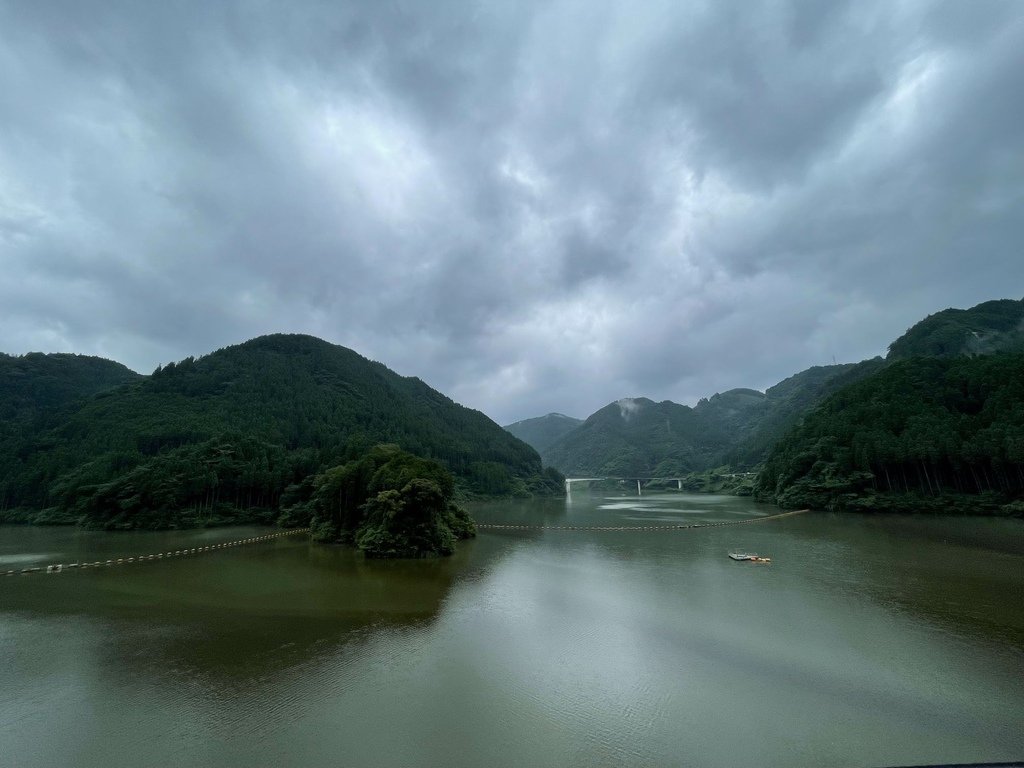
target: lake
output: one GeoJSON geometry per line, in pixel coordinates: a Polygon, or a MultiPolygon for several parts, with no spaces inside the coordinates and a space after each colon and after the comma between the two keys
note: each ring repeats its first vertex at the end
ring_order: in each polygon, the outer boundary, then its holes
{"type": "MultiPolygon", "coordinates": [[[[13,766],[606,766],[864,766],[1024,759],[1024,521],[979,518],[869,517],[813,513],[744,525],[671,531],[485,530],[444,561],[370,562],[348,549],[312,544],[300,535],[182,558],[79,571],[0,578],[0,763],[13,766]],[[734,549],[771,556],[771,565],[728,560],[734,549]]],[[[478,522],[541,525],[648,525],[739,520],[778,511],[747,499],[674,493],[620,496],[575,491],[571,500],[480,503],[471,508],[478,522]]],[[[181,549],[266,533],[258,527],[176,532],[99,533],[66,528],[4,527],[0,529],[0,570],[181,549]]]]}

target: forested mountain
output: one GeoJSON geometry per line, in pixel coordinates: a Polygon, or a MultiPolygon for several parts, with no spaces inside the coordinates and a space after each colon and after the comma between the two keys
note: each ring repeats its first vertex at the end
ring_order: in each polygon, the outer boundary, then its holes
{"type": "Polygon", "coordinates": [[[743,470],[752,469],[764,460],[772,446],[806,413],[830,394],[850,384],[865,378],[884,367],[885,363],[880,357],[859,363],[812,367],[767,389],[759,409],[748,414],[749,425],[734,432],[738,440],[716,461],[743,470]]]}
{"type": "MultiPolygon", "coordinates": [[[[458,405],[417,379],[403,377],[347,349],[307,336],[273,335],[165,366],[144,378],[111,361],[73,355],[0,356],[0,520],[70,522],[117,528],[204,525],[250,518],[298,525],[315,516],[319,488],[337,467],[359,464],[377,444],[388,443],[450,471],[460,492],[505,495],[561,492],[561,471],[577,475],[672,476],[728,465],[741,472],[764,463],[758,494],[783,504],[859,508],[896,508],[908,498],[949,499],[951,494],[982,494],[990,510],[1021,501],[1021,356],[1024,301],[1007,300],[940,312],[917,324],[890,346],[889,359],[807,369],[766,390],[734,389],[700,401],[695,407],[638,398],[611,403],[582,422],[557,414],[518,422],[503,430],[482,414],[458,405]],[[542,470],[538,453],[510,433],[516,432],[540,445],[548,470],[542,470]]],[[[446,494],[435,518],[450,529],[446,494]]],[[[406,486],[377,489],[404,494],[406,486]]]]}
{"type": "Polygon", "coordinates": [[[969,309],[948,309],[929,316],[915,325],[890,345],[888,359],[895,360],[917,356],[938,357],[953,357],[963,355],[989,354],[1002,351],[1024,352],[1024,299],[1018,300],[998,300],[985,302],[969,309]]]}
{"type": "Polygon", "coordinates": [[[866,360],[859,363],[813,367],[788,378],[762,393],[748,389],[736,389],[701,400],[693,410],[667,401],[659,404],[643,399],[629,401],[643,406],[644,419],[630,420],[617,404],[607,406],[540,451],[545,463],[569,474],[660,474],[703,470],[722,465],[741,471],[757,468],[777,443],[821,402],[844,388],[879,374],[895,361],[917,356],[945,358],[1024,351],[1024,300],[988,301],[966,310],[949,309],[927,317],[890,345],[888,357],[866,360]]]}
{"type": "Polygon", "coordinates": [[[58,424],[0,441],[0,510],[18,509],[7,518],[82,522],[118,527],[169,525],[243,516],[252,508],[273,519],[287,488],[340,461],[355,459],[376,443],[393,443],[418,456],[435,459],[454,473],[463,489],[482,494],[519,494],[562,490],[557,472],[542,472],[538,454],[480,413],[460,406],[415,378],[404,378],[350,350],[308,336],[278,335],[263,337],[195,359],[189,358],[156,370],[153,375],[95,395],[62,416],[58,424]]]}
{"type": "Polygon", "coordinates": [[[551,445],[542,453],[545,463],[566,474],[617,476],[675,475],[702,469],[707,465],[708,457],[717,455],[729,445],[729,434],[721,424],[690,407],[667,401],[657,403],[645,398],[628,398],[610,404],[594,413],[581,425],[551,445]]]}
{"type": "Polygon", "coordinates": [[[744,436],[751,430],[765,410],[767,398],[765,393],[752,389],[738,388],[715,394],[709,398],[702,398],[693,409],[705,419],[731,432],[737,437],[744,436]]]}
{"type": "Polygon", "coordinates": [[[97,393],[140,378],[139,374],[116,362],[96,357],[72,354],[53,354],[31,353],[17,357],[0,353],[0,435],[8,436],[14,433],[41,428],[40,420],[81,399],[97,393]]]}
{"type": "Polygon", "coordinates": [[[885,363],[879,358],[856,364],[815,367],[784,380],[763,393],[752,389],[734,389],[702,399],[693,408],[668,401],[657,403],[644,398],[618,401],[603,408],[540,452],[546,464],[568,474],[660,476],[684,474],[727,464],[742,472],[761,463],[772,445],[807,411],[831,393],[880,369],[885,363]]]}
{"type": "Polygon", "coordinates": [[[541,453],[557,440],[583,423],[581,420],[558,413],[550,413],[544,416],[519,421],[504,427],[509,432],[541,453]]]}
{"type": "Polygon", "coordinates": [[[1024,505],[1019,500],[1024,493],[1024,354],[1000,354],[974,358],[915,358],[894,363],[870,377],[833,394],[776,445],[757,480],[757,494],[784,506],[838,509],[1024,513],[1024,505]]]}

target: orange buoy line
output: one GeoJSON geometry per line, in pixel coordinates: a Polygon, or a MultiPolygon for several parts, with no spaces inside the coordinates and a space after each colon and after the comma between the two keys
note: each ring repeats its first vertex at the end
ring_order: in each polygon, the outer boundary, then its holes
{"type": "Polygon", "coordinates": [[[546,530],[569,531],[656,531],[683,530],[718,527],[761,522],[809,512],[809,508],[752,518],[714,523],[702,523],[644,526],[568,526],[546,525],[510,524],[477,524],[477,529],[496,530],[546,530]]]}
{"type": "Polygon", "coordinates": [[[0,572],[0,576],[25,575],[35,573],[44,573],[51,574],[63,572],[67,570],[103,567],[151,561],[155,560],[192,555],[248,544],[258,543],[296,534],[309,532],[309,528],[300,528],[238,540],[203,546],[156,553],[88,562],[58,563],[22,569],[14,569],[0,572]]]}

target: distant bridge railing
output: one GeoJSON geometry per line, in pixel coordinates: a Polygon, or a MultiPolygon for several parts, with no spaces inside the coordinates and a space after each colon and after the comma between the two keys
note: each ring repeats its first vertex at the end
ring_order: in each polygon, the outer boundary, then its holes
{"type": "Polygon", "coordinates": [[[637,490],[638,495],[642,495],[642,487],[644,483],[648,483],[652,481],[671,482],[673,481],[677,483],[677,489],[682,490],[682,477],[637,477],[633,476],[625,477],[605,476],[603,477],[592,477],[566,478],[565,483],[566,493],[571,495],[572,484],[586,482],[636,482],[637,490]]]}
{"type": "MultiPolygon", "coordinates": [[[[677,490],[682,490],[682,477],[676,476],[604,476],[600,477],[566,477],[565,482],[566,493],[571,494],[572,483],[599,482],[603,481],[636,483],[638,495],[642,495],[642,485],[653,481],[666,482],[677,482],[677,490]]],[[[757,473],[746,472],[748,473],[729,473],[722,476],[726,477],[751,476],[757,473]]]]}

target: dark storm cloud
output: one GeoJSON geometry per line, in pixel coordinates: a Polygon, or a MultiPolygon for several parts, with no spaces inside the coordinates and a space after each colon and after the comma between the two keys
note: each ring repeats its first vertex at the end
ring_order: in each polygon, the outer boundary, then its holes
{"type": "Polygon", "coordinates": [[[764,387],[806,366],[875,355],[909,324],[937,309],[1023,293],[1024,102],[1018,96],[1024,63],[1024,8],[1013,2],[654,2],[632,4],[562,1],[545,3],[0,3],[0,347],[11,352],[66,349],[115,357],[139,369],[274,331],[308,332],[344,344],[427,382],[504,422],[556,409],[582,416],[615,398],[641,395],[686,401],[734,386],[764,387]]]}
{"type": "Polygon", "coordinates": [[[664,111],[666,120],[674,117],[694,134],[694,167],[706,172],[726,172],[742,185],[778,183],[802,175],[809,160],[841,142],[851,123],[885,89],[884,69],[890,66],[891,51],[877,39],[877,28],[856,18],[861,8],[850,4],[803,3],[766,5],[728,4],[703,9],[692,22],[672,28],[652,51],[639,93],[641,109],[655,103],[664,111]]]}

